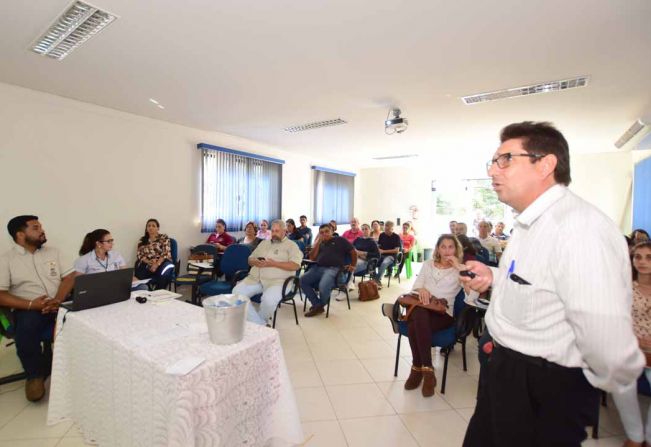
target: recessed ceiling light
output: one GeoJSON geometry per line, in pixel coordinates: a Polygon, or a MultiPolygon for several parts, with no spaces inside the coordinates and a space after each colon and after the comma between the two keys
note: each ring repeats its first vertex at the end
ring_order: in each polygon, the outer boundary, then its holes
{"type": "Polygon", "coordinates": [[[462,101],[467,105],[471,105],[491,101],[543,93],[547,93],[551,92],[583,87],[588,86],[589,76],[580,76],[574,78],[551,81],[530,85],[512,88],[493,92],[483,93],[462,97],[462,101]]]}
{"type": "Polygon", "coordinates": [[[156,99],[150,98],[149,97],[149,101],[153,103],[154,104],[159,104],[159,103],[156,99]]]}
{"type": "Polygon", "coordinates": [[[58,60],[62,60],[79,46],[97,34],[118,18],[117,16],[86,3],[79,1],[74,1],[54,22],[50,27],[37,41],[31,48],[36,53],[58,60]]]}

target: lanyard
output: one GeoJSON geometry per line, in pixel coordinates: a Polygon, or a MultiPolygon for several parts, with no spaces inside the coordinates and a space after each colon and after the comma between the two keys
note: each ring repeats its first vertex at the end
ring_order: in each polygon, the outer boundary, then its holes
{"type": "Polygon", "coordinates": [[[105,271],[108,271],[109,265],[109,254],[107,251],[106,256],[106,264],[103,264],[97,256],[97,255],[95,256],[97,261],[101,267],[103,267],[105,271]]]}

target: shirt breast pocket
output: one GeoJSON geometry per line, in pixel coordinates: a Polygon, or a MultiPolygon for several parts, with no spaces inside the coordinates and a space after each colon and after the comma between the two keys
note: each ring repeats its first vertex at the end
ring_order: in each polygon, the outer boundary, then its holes
{"type": "Polygon", "coordinates": [[[50,261],[45,261],[44,265],[44,269],[46,274],[48,278],[58,278],[60,277],[60,273],[57,262],[53,260],[48,260],[50,261]]]}
{"type": "Polygon", "coordinates": [[[530,284],[519,284],[509,279],[506,285],[501,298],[502,304],[502,314],[516,326],[521,326],[531,321],[533,315],[535,291],[535,286],[530,284]]]}

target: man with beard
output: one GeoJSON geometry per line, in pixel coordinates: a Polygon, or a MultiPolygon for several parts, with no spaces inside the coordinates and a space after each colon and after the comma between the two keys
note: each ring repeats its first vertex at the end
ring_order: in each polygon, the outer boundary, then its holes
{"type": "Polygon", "coordinates": [[[25,391],[27,400],[38,401],[45,395],[44,380],[50,374],[52,363],[52,353],[49,344],[42,345],[44,334],[52,333],[58,306],[73,289],[75,273],[68,262],[62,262],[58,249],[43,246],[47,240],[37,216],[23,215],[12,218],[6,226],[15,243],[13,248],[0,257],[0,306],[13,309],[15,324],[15,342],[17,354],[27,376],[25,391]]]}
{"type": "Polygon", "coordinates": [[[303,256],[297,244],[285,236],[285,223],[281,220],[274,220],[271,227],[271,240],[261,241],[248,259],[248,263],[252,267],[248,276],[233,289],[233,294],[241,294],[250,297],[262,293],[260,306],[257,314],[250,312],[251,321],[261,324],[268,324],[268,319],[272,317],[282,297],[282,286],[287,277],[294,276],[296,271],[300,268],[303,256]]]}

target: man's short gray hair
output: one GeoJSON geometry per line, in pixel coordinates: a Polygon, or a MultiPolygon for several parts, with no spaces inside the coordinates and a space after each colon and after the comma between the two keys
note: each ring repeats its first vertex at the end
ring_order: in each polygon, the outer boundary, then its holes
{"type": "Polygon", "coordinates": [[[277,219],[272,221],[271,226],[277,225],[280,226],[281,229],[284,230],[286,229],[286,222],[280,219],[277,219]]]}
{"type": "Polygon", "coordinates": [[[388,219],[385,223],[385,227],[388,226],[394,227],[392,226],[394,226],[394,222],[389,220],[388,219]]]}

